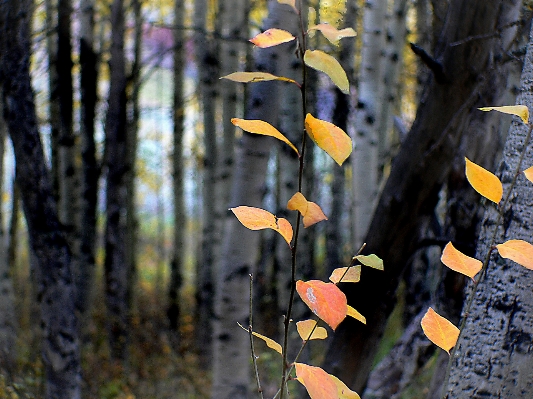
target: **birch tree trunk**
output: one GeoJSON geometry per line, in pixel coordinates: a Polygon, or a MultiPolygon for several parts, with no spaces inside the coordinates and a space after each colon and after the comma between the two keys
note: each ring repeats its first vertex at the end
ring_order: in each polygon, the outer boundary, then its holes
{"type": "Polygon", "coordinates": [[[0,83],[3,87],[3,111],[13,146],[16,162],[16,179],[21,191],[31,247],[37,259],[39,285],[42,289],[41,296],[41,326],[43,333],[42,355],[46,379],[45,398],[77,399],[81,397],[80,386],[81,381],[78,333],[75,311],[75,293],[71,270],[69,248],[58,218],[57,206],[52,193],[52,186],[44,155],[43,147],[39,135],[33,95],[30,79],[30,1],[0,2],[0,83]]]}
{"type": "Polygon", "coordinates": [[[83,316],[90,307],[91,301],[92,286],[94,281],[97,204],[98,192],[98,182],[100,175],[100,171],[96,155],[95,128],[95,121],[97,98],[97,84],[98,76],[97,67],[98,57],[95,50],[94,41],[94,14],[95,0],[82,0],[80,4],[81,11],[80,16],[79,58],[80,66],[80,93],[81,97],[80,106],[80,125],[82,165],[81,178],[82,183],[81,204],[81,221],[82,228],[80,234],[80,264],[76,282],[77,294],[77,307],[83,316]]]}
{"type": "Polygon", "coordinates": [[[172,112],[173,124],[173,150],[172,157],[174,222],[173,237],[173,250],[171,264],[169,290],[169,302],[167,312],[171,329],[177,331],[179,327],[180,307],[180,301],[179,294],[182,283],[182,279],[185,251],[186,214],[184,196],[184,173],[183,146],[185,106],[183,95],[184,87],[185,52],[185,38],[184,31],[178,27],[184,24],[185,10],[185,0],[174,0],[174,26],[178,28],[174,30],[173,87],[173,108],[172,112]]]}
{"type": "MultiPolygon", "coordinates": [[[[233,215],[228,215],[225,221],[223,249],[216,282],[215,307],[215,315],[213,333],[213,377],[212,398],[249,398],[250,376],[249,362],[250,356],[249,337],[236,326],[237,321],[243,325],[248,325],[249,287],[249,274],[254,272],[254,265],[258,257],[260,235],[243,227],[233,215]]],[[[244,134],[238,144],[230,206],[261,206],[264,189],[264,180],[271,142],[268,138],[256,135],[244,134]]],[[[275,125],[277,121],[279,101],[279,82],[262,82],[251,85],[246,119],[262,119],[275,125]]],[[[258,49],[255,58],[255,70],[277,74],[277,64],[280,54],[286,51],[285,44],[268,49],[258,49]]],[[[280,27],[286,13],[294,17],[290,8],[272,0],[268,4],[269,14],[263,25],[263,30],[273,27],[280,27]]]]}
{"type": "MultiPolygon", "coordinates": [[[[493,207],[487,207],[477,248],[477,259],[484,259],[487,253],[492,252],[486,273],[484,274],[476,292],[468,294],[474,295],[471,308],[462,310],[468,312],[466,324],[460,339],[445,394],[453,396],[459,394],[474,397],[496,398],[529,397],[533,396],[533,358],[531,354],[531,338],[533,334],[533,324],[529,316],[533,311],[533,296],[530,285],[531,271],[499,256],[492,246],[513,239],[520,239],[531,242],[531,224],[533,218],[529,199],[533,196],[533,187],[523,174],[519,173],[508,208],[503,210],[503,219],[499,222],[499,215],[493,207]]],[[[521,171],[533,164],[533,152],[530,147],[531,142],[526,142],[528,127],[522,123],[513,121],[504,149],[502,162],[498,171],[504,186],[505,195],[511,188],[511,183],[515,177],[515,171],[521,171]],[[519,159],[524,146],[528,146],[522,164],[519,159]]],[[[533,110],[533,93],[530,83],[533,76],[533,31],[531,32],[521,79],[521,90],[516,104],[523,104],[533,110]]]]}
{"type": "Polygon", "coordinates": [[[359,80],[357,109],[355,119],[354,152],[352,156],[353,168],[353,191],[355,211],[355,246],[358,247],[362,244],[372,217],[377,197],[379,172],[378,153],[379,100],[382,98],[383,86],[380,80],[382,60],[384,53],[385,36],[386,32],[384,28],[387,0],[366,0],[363,18],[363,43],[361,53],[361,63],[359,80]]]}
{"type": "Polygon", "coordinates": [[[471,110],[482,105],[478,102],[480,91],[489,93],[482,103],[493,103],[495,92],[484,89],[502,77],[501,64],[493,64],[494,57],[509,47],[509,42],[500,40],[467,42],[461,46],[448,46],[447,44],[479,34],[492,33],[495,26],[503,26],[516,19],[516,11],[520,6],[520,2],[474,1],[465,2],[453,0],[450,5],[442,38],[442,44],[438,49],[435,56],[441,69],[432,70],[434,74],[440,74],[439,79],[433,77],[422,98],[415,121],[399,153],[394,159],[389,177],[383,191],[366,238],[367,245],[365,252],[378,254],[385,262],[385,272],[364,269],[361,279],[364,283],[355,289],[346,285],[345,290],[349,303],[367,317],[367,326],[347,320],[337,329],[326,357],[325,368],[359,391],[364,387],[374,356],[374,351],[383,333],[386,320],[395,304],[395,292],[400,275],[415,249],[421,224],[434,210],[441,187],[447,176],[462,139],[471,110]]]}
{"type": "Polygon", "coordinates": [[[110,84],[108,100],[108,109],[106,117],[106,136],[105,140],[107,173],[106,200],[105,255],[106,302],[108,314],[108,330],[112,357],[116,359],[122,359],[126,357],[127,322],[128,308],[127,304],[128,268],[126,261],[127,192],[126,179],[128,157],[127,152],[126,103],[126,83],[124,49],[124,11],[123,0],[114,0],[111,6],[111,57],[109,65],[110,73],[110,84]]]}

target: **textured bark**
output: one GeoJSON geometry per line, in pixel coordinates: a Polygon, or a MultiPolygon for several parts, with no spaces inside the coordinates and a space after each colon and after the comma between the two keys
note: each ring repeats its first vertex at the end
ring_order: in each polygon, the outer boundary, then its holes
{"type": "Polygon", "coordinates": [[[80,93],[81,97],[80,106],[80,127],[82,166],[81,175],[81,222],[82,228],[80,234],[80,263],[76,281],[77,293],[77,307],[83,316],[90,307],[95,265],[96,218],[98,191],[98,182],[100,175],[100,171],[96,155],[95,128],[95,118],[97,99],[97,81],[98,77],[97,68],[98,59],[94,45],[94,0],[83,0],[80,5],[81,12],[80,17],[79,57],[80,63],[80,93]]]}
{"type": "Polygon", "coordinates": [[[203,143],[204,147],[202,193],[202,234],[201,253],[198,260],[197,301],[197,328],[196,341],[201,359],[205,366],[209,365],[209,355],[208,350],[211,346],[211,335],[209,326],[213,316],[214,285],[213,281],[216,256],[215,251],[218,241],[222,238],[217,233],[215,221],[216,221],[216,193],[217,166],[218,162],[216,113],[218,92],[219,63],[217,43],[207,35],[207,20],[208,2],[205,0],[195,1],[194,18],[194,23],[198,31],[194,35],[195,54],[200,80],[198,84],[203,118],[203,143]]]}
{"type": "Polygon", "coordinates": [[[106,302],[108,318],[107,322],[112,358],[121,359],[126,358],[126,351],[128,303],[128,269],[126,261],[127,190],[126,185],[127,161],[126,92],[126,83],[124,49],[124,11],[123,0],[114,0],[111,6],[111,57],[109,65],[110,71],[110,83],[105,131],[106,135],[105,143],[107,174],[106,198],[105,257],[106,302]]]}
{"type": "Polygon", "coordinates": [[[80,398],[80,365],[74,287],[70,265],[70,253],[66,239],[58,219],[57,206],[52,194],[52,186],[39,135],[33,95],[30,79],[30,52],[29,11],[31,5],[29,1],[0,3],[0,83],[3,87],[3,111],[13,146],[16,162],[16,179],[21,191],[24,210],[28,227],[29,240],[37,261],[41,303],[41,326],[43,333],[42,354],[46,381],[45,398],[80,398]]]}
{"type": "Polygon", "coordinates": [[[375,205],[378,191],[379,167],[378,151],[379,103],[382,97],[383,85],[380,79],[386,32],[384,28],[387,0],[367,0],[365,4],[363,19],[363,41],[361,53],[361,66],[359,76],[357,111],[355,116],[354,151],[352,156],[353,174],[353,188],[355,219],[355,246],[361,245],[367,232],[375,205]]]}
{"type": "MultiPolygon", "coordinates": [[[[491,253],[486,273],[481,278],[477,291],[468,295],[474,295],[472,306],[464,311],[468,313],[466,324],[459,340],[445,397],[453,397],[460,393],[471,398],[531,397],[533,393],[533,361],[532,350],[533,325],[529,316],[533,310],[533,297],[529,283],[531,272],[511,261],[502,258],[492,249],[494,245],[512,239],[531,241],[531,224],[533,217],[529,200],[533,194],[531,183],[520,173],[500,223],[496,210],[490,206],[486,211],[477,248],[477,259],[484,259],[487,254],[491,253]]],[[[521,123],[513,121],[504,149],[502,162],[498,171],[504,187],[504,193],[508,193],[516,171],[521,171],[533,163],[533,153],[530,149],[526,150],[523,164],[519,163],[520,155],[524,148],[528,127],[521,123]]],[[[530,82],[533,76],[533,31],[528,46],[521,81],[521,91],[516,103],[533,108],[533,93],[530,82]]]]}
{"type": "MultiPolygon", "coordinates": [[[[349,302],[368,318],[366,327],[348,319],[337,329],[326,357],[325,368],[360,391],[365,385],[377,345],[383,333],[385,322],[393,307],[395,300],[394,294],[401,272],[414,251],[420,228],[420,223],[431,214],[437,202],[440,188],[446,177],[460,141],[471,110],[477,105],[492,103],[492,93],[478,102],[478,97],[483,87],[492,85],[502,73],[492,62],[496,53],[502,53],[509,44],[510,39],[506,37],[487,41],[470,41],[461,46],[441,46],[436,54],[447,80],[441,83],[432,78],[418,110],[416,119],[400,152],[393,161],[391,173],[382,194],[366,238],[367,246],[365,252],[379,254],[385,261],[385,272],[364,269],[362,276],[362,284],[353,289],[348,285],[344,288],[349,302]]],[[[519,2],[483,1],[464,2],[456,0],[450,4],[449,13],[442,37],[442,43],[449,43],[474,35],[492,32],[496,26],[502,26],[516,18],[519,2]]]]}
{"type": "MultiPolygon", "coordinates": [[[[243,227],[231,213],[225,220],[224,241],[220,265],[217,273],[213,338],[214,350],[212,398],[249,398],[250,376],[249,361],[250,357],[249,338],[235,324],[248,325],[249,284],[249,273],[253,273],[258,256],[260,235],[243,227]]],[[[260,206],[264,192],[264,180],[270,149],[268,138],[256,135],[244,134],[238,145],[230,206],[260,206]]],[[[262,119],[275,125],[277,119],[279,102],[278,97],[279,82],[253,83],[251,89],[246,119],[262,119]]],[[[268,49],[260,49],[256,56],[254,70],[265,71],[277,74],[278,53],[285,51],[285,44],[268,49]]],[[[264,22],[263,30],[273,27],[279,27],[284,14],[291,12],[289,8],[274,1],[269,1],[269,16],[264,22]]]]}
{"type": "MultiPolygon", "coordinates": [[[[17,325],[15,313],[13,283],[10,271],[10,265],[8,262],[8,245],[7,236],[4,223],[5,219],[3,209],[0,209],[0,373],[9,377],[14,370],[16,355],[15,347],[16,337],[16,329],[17,325]]],[[[2,89],[0,84],[0,195],[3,195],[4,189],[4,160],[5,146],[7,135],[7,128],[1,112],[3,108],[2,89]]]]}
{"type": "MultiPolygon", "coordinates": [[[[178,331],[179,326],[180,306],[179,294],[182,282],[185,248],[185,228],[186,224],[184,196],[184,172],[183,149],[184,123],[185,104],[183,96],[184,84],[185,52],[185,37],[182,29],[174,29],[174,37],[173,80],[174,84],[173,103],[173,150],[172,157],[174,222],[173,237],[173,249],[171,265],[169,288],[169,302],[167,312],[171,329],[178,331]]],[[[174,25],[179,26],[183,25],[185,10],[185,0],[175,0],[174,7],[174,25]]]]}

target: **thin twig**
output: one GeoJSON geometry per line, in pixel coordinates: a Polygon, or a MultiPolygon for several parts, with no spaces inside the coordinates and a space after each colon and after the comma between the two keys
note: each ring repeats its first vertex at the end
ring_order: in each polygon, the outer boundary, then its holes
{"type": "Polygon", "coordinates": [[[250,279],[249,290],[249,323],[248,330],[250,339],[251,353],[254,372],[255,377],[257,385],[258,393],[261,399],[264,399],[263,392],[261,385],[260,379],[257,362],[257,357],[255,353],[253,338],[253,274],[249,274],[250,279]]]}

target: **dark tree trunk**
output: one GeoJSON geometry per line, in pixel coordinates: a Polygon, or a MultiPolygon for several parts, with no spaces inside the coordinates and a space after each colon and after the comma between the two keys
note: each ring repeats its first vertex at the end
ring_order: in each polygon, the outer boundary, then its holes
{"type": "Polygon", "coordinates": [[[30,244],[37,260],[41,304],[41,324],[43,331],[43,340],[42,353],[46,379],[46,398],[80,399],[80,366],[74,287],[70,266],[71,256],[64,233],[58,219],[57,206],[52,194],[52,186],[39,135],[33,95],[30,79],[30,25],[29,11],[31,6],[30,1],[0,2],[0,80],[3,87],[4,113],[15,154],[17,183],[20,189],[28,227],[30,244]]]}
{"type": "MultiPolygon", "coordinates": [[[[480,90],[487,85],[492,85],[502,72],[491,63],[500,53],[502,58],[509,43],[505,40],[468,41],[461,45],[453,46],[448,44],[474,35],[490,33],[498,26],[503,26],[516,18],[517,1],[506,3],[499,1],[474,0],[470,1],[454,0],[450,5],[441,39],[442,44],[438,47],[435,56],[439,66],[432,71],[435,75],[422,98],[415,122],[392,166],[392,170],[380,199],[367,236],[365,253],[375,253],[384,259],[385,271],[381,272],[364,268],[360,282],[354,289],[350,286],[343,287],[346,291],[349,303],[367,317],[366,326],[348,319],[337,329],[325,361],[325,368],[359,391],[364,387],[387,319],[395,304],[395,291],[402,271],[414,251],[421,222],[432,213],[438,200],[438,193],[449,171],[470,114],[478,103],[480,90]]],[[[493,103],[491,95],[481,100],[482,104],[493,103]]]]}

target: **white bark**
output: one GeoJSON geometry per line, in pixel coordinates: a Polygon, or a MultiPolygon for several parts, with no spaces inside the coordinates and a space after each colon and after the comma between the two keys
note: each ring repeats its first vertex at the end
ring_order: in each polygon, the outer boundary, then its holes
{"type": "Polygon", "coordinates": [[[355,212],[355,248],[362,244],[372,216],[378,192],[378,129],[379,106],[378,102],[382,95],[383,86],[380,80],[380,72],[381,60],[384,54],[385,29],[384,24],[387,7],[387,0],[367,0],[365,4],[365,10],[363,18],[363,45],[361,53],[361,63],[358,93],[358,100],[355,123],[354,152],[352,156],[353,164],[353,189],[355,212]]]}

